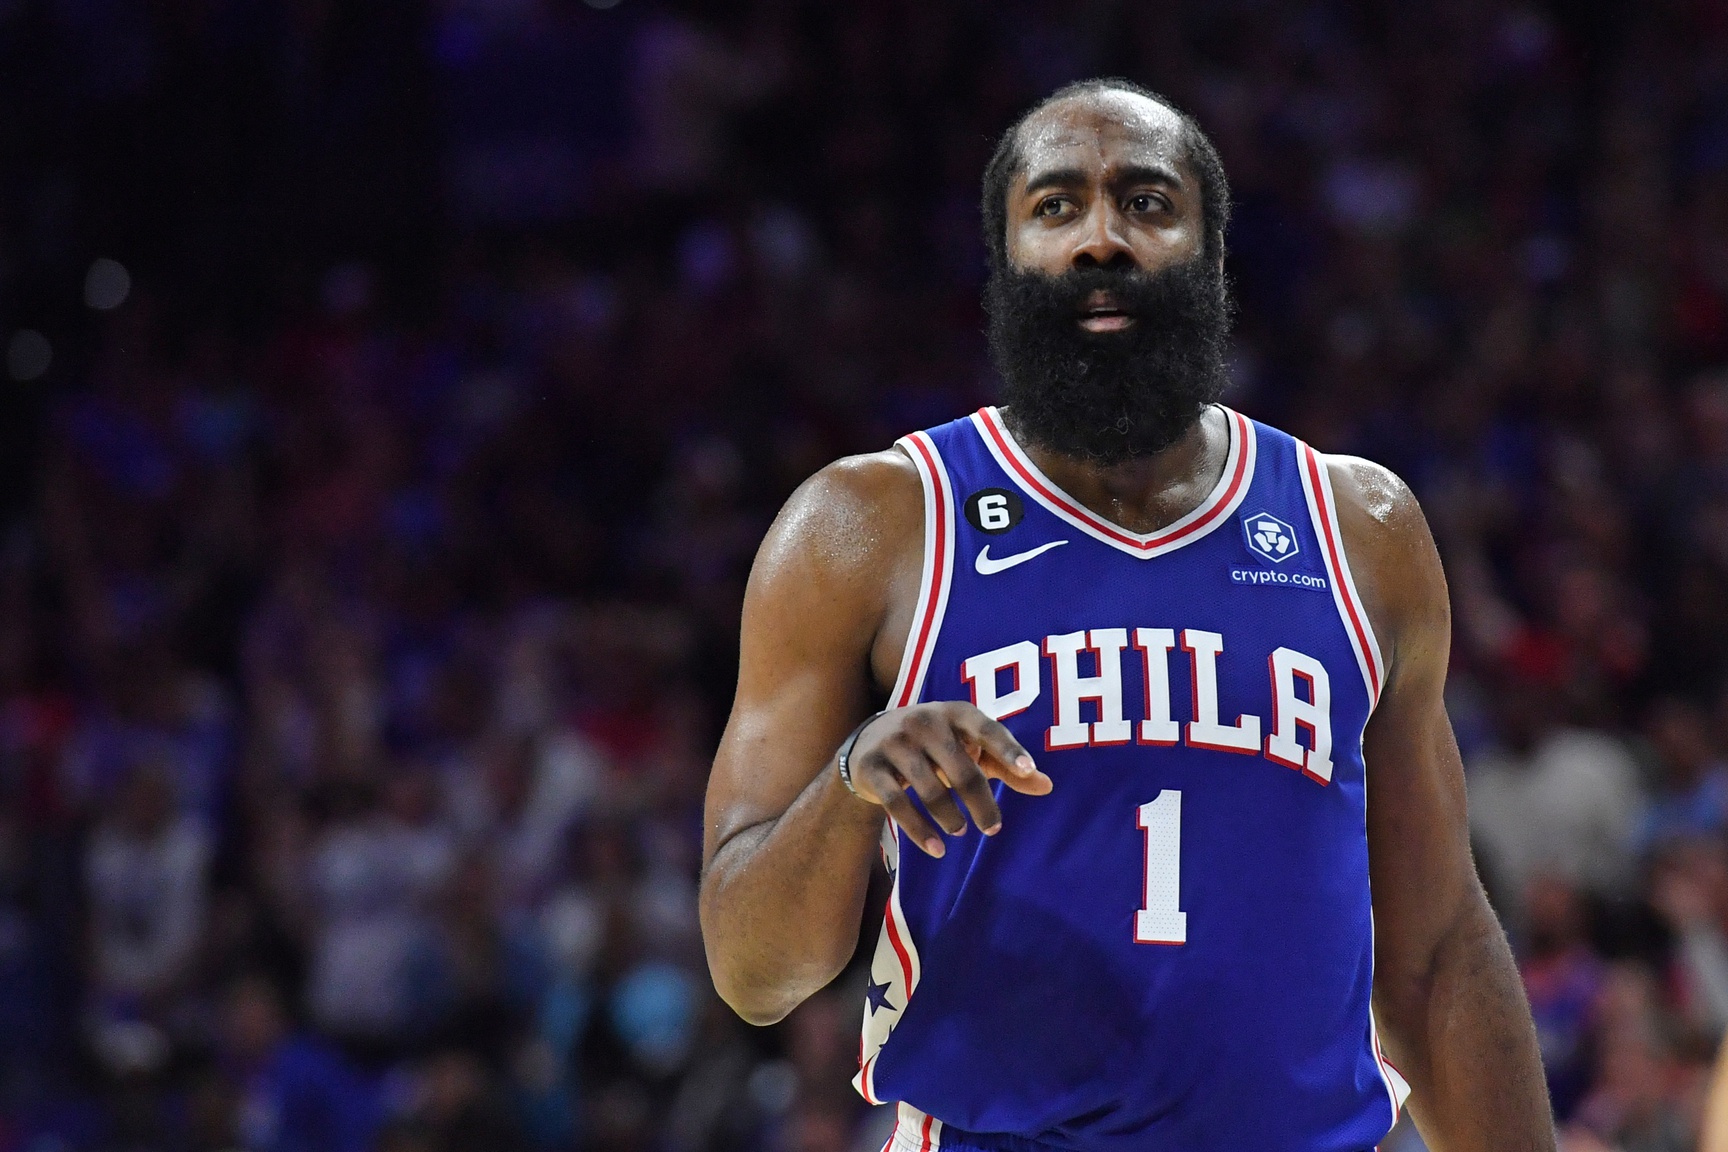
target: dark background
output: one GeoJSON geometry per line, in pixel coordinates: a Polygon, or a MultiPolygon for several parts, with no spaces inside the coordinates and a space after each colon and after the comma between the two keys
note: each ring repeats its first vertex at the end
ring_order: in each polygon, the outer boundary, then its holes
{"type": "Polygon", "coordinates": [[[541,1149],[852,1151],[879,1147],[884,1124],[849,1092],[861,987],[856,973],[767,1033],[743,1027],[710,991],[693,920],[702,787],[734,682],[739,596],[754,548],[782,499],[815,468],[992,399],[981,333],[977,181],[996,134],[1035,98],[1072,78],[1120,73],[1170,93],[1219,143],[1239,200],[1228,265],[1241,302],[1230,402],[1316,443],[1394,466],[1422,496],[1449,568],[1457,624],[1450,701],[1467,759],[1482,868],[1524,964],[1569,1149],[1690,1149],[1706,1070],[1728,1017],[1728,691],[1728,5],[1719,0],[1594,3],[1071,3],[568,0],[0,0],[0,971],[0,1149],[541,1149]]]}

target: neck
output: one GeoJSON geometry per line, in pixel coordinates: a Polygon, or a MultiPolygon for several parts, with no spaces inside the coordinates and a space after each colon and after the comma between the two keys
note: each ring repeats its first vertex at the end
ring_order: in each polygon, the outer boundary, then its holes
{"type": "Polygon", "coordinates": [[[1044,448],[1021,433],[1010,408],[1001,412],[1008,427],[1037,467],[1063,490],[1094,513],[1127,530],[1142,534],[1154,532],[1176,521],[1200,505],[1221,478],[1229,448],[1229,424],[1222,409],[1212,404],[1177,441],[1154,455],[1108,465],[1044,448]]]}

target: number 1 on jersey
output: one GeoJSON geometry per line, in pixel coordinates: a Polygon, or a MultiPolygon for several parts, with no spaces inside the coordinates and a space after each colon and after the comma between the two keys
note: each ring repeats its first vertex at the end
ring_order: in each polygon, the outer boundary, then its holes
{"type": "Polygon", "coordinates": [[[1163,790],[1152,800],[1137,808],[1138,824],[1145,837],[1144,906],[1136,913],[1134,938],[1137,943],[1178,945],[1186,943],[1186,913],[1179,909],[1180,881],[1181,810],[1182,793],[1177,790],[1163,790]]]}

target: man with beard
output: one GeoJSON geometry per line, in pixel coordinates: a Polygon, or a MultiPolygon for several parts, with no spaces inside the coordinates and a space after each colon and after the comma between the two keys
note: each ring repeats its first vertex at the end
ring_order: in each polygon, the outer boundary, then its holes
{"type": "Polygon", "coordinates": [[[739,690],[709,786],[701,915],[711,970],[722,997],[751,1022],[774,1022],[840,972],[852,954],[878,842],[893,883],[867,988],[857,1088],[869,1101],[898,1101],[897,1151],[1368,1150],[1388,1132],[1405,1097],[1429,1145],[1449,1152],[1554,1148],[1539,1059],[1516,969],[1471,865],[1459,758],[1443,707],[1450,616],[1440,562],[1417,504],[1399,479],[1365,460],[1328,456],[1220,405],[1229,309],[1222,268],[1229,191],[1215,151],[1194,123],[1157,96],[1118,80],[1061,90],[1007,132],[984,177],[990,340],[1008,402],[821,471],[791,499],[760,550],[745,601],[739,690]]]}

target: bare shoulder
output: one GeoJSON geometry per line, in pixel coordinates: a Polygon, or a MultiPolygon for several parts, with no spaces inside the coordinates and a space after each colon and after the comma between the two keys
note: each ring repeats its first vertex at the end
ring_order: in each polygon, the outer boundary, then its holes
{"type": "Polygon", "coordinates": [[[862,656],[879,688],[892,683],[917,594],[923,544],[923,486],[914,464],[898,449],[836,460],[811,477],[788,499],[760,547],[747,584],[743,614],[743,684],[760,672],[772,678],[800,661],[837,661],[853,668],[862,656]]]}
{"type": "Polygon", "coordinates": [[[1353,530],[1363,543],[1379,544],[1405,537],[1428,539],[1428,528],[1416,497],[1406,482],[1389,468],[1361,457],[1335,454],[1323,454],[1338,502],[1341,521],[1348,534],[1353,530]]]}
{"type": "Polygon", "coordinates": [[[801,485],[785,503],[758,552],[752,583],[792,572],[807,576],[820,572],[836,576],[880,568],[883,563],[919,542],[923,511],[922,485],[912,461],[897,448],[885,451],[842,458],[824,467],[801,485]]]}
{"type": "Polygon", "coordinates": [[[1397,652],[1432,646],[1440,635],[1450,634],[1450,608],[1445,577],[1430,528],[1417,499],[1407,483],[1391,469],[1369,460],[1349,455],[1324,455],[1337,504],[1339,524],[1355,582],[1388,657],[1397,666],[1397,652]]]}

